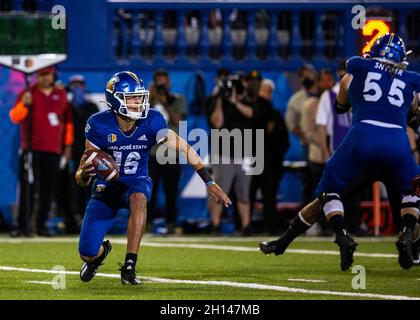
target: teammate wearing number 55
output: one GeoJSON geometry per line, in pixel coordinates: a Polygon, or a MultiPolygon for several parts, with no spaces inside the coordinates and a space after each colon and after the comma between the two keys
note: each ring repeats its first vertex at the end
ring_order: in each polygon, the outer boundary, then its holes
{"type": "Polygon", "coordinates": [[[323,211],[336,234],[336,242],[340,248],[341,270],[347,270],[353,262],[353,255],[357,244],[348,233],[343,219],[344,211],[341,199],[343,193],[352,180],[362,176],[369,178],[372,182],[376,180],[385,180],[393,182],[400,190],[402,202],[401,210],[402,222],[402,231],[396,243],[399,253],[399,262],[402,268],[409,269],[413,264],[413,231],[418,220],[420,197],[413,193],[411,182],[419,170],[411,150],[406,130],[407,122],[414,127],[418,126],[418,94],[420,90],[420,74],[406,70],[406,58],[407,54],[403,40],[393,33],[380,36],[365,57],[351,57],[347,63],[347,73],[341,81],[335,105],[336,112],[343,113],[352,108],[353,119],[351,128],[345,138],[327,163],[317,190],[318,198],[304,208],[292,222],[287,231],[278,239],[274,241],[260,243],[260,249],[266,253],[282,254],[294,238],[305,231],[317,220],[319,213],[323,211]]]}
{"type": "MultiPolygon", "coordinates": [[[[231,204],[230,199],[219,187],[207,172],[195,150],[175,133],[168,129],[166,121],[160,112],[149,108],[149,91],[144,88],[143,81],[133,73],[128,71],[116,73],[108,82],[106,88],[106,100],[110,110],[96,113],[88,120],[85,131],[86,143],[86,149],[101,149],[112,156],[119,167],[119,178],[118,182],[106,181],[98,176],[93,183],[92,196],[88,203],[81,231],[79,245],[79,253],[83,263],[80,273],[81,280],[85,282],[90,281],[95,275],[98,269],[111,249],[110,241],[103,241],[107,232],[112,225],[116,216],[117,210],[123,207],[129,208],[130,212],[127,233],[127,245],[125,263],[121,265],[121,283],[136,285],[142,283],[136,276],[135,270],[140,243],[144,232],[147,216],[147,201],[151,198],[152,182],[148,175],[148,160],[151,147],[156,144],[163,144],[184,154],[189,164],[191,164],[207,185],[208,194],[227,206],[231,204]]],[[[94,174],[92,164],[87,162],[86,156],[83,156],[76,174],[76,181],[81,186],[88,186],[94,174]]]]}

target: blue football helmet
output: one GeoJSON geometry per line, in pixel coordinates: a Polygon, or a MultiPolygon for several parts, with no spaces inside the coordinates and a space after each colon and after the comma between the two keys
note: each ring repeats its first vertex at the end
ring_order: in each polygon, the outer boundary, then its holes
{"type": "Polygon", "coordinates": [[[145,88],[142,80],[138,78],[138,76],[132,72],[128,71],[123,71],[115,74],[107,83],[105,92],[107,105],[116,113],[131,119],[134,120],[142,119],[146,118],[149,110],[149,91],[145,88]],[[139,98],[140,103],[133,103],[127,104],[127,97],[135,97],[139,98]]]}
{"type": "Polygon", "coordinates": [[[394,33],[388,33],[381,36],[375,41],[370,50],[367,54],[367,57],[380,61],[391,64],[397,67],[401,68],[405,68],[408,64],[407,60],[406,62],[407,55],[411,53],[411,50],[407,52],[405,46],[403,39],[394,33]]]}

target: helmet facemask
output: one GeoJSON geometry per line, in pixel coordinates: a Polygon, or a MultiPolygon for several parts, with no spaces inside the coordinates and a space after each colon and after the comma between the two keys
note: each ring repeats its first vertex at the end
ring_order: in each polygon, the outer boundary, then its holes
{"type": "Polygon", "coordinates": [[[149,90],[142,90],[138,92],[131,92],[127,93],[123,92],[115,92],[114,97],[120,102],[120,106],[118,110],[119,114],[120,114],[133,120],[137,120],[146,118],[150,107],[149,100],[149,90]]]}

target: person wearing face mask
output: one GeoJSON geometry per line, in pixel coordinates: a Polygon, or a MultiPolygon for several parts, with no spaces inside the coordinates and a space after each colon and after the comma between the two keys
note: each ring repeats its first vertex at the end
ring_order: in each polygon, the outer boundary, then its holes
{"type": "Polygon", "coordinates": [[[82,188],[76,185],[72,178],[76,172],[77,166],[85,150],[85,143],[84,128],[89,117],[99,111],[97,105],[93,102],[87,99],[86,94],[87,90],[86,83],[84,76],[78,74],[70,77],[68,81],[68,99],[70,103],[74,125],[74,143],[72,149],[72,157],[69,162],[61,161],[59,174],[58,185],[56,195],[57,209],[60,215],[64,217],[65,230],[67,234],[75,234],[79,232],[81,219],[77,219],[77,215],[82,215],[85,211],[87,202],[90,196],[90,192],[89,188],[82,188]]]}
{"type": "MultiPolygon", "coordinates": [[[[316,94],[317,90],[316,81],[317,73],[314,67],[309,64],[305,64],[299,69],[298,74],[302,88],[292,95],[288,102],[285,117],[286,124],[289,131],[295,135],[299,139],[302,149],[302,160],[308,161],[308,144],[305,136],[302,130],[302,109],[305,102],[310,95],[316,94]]],[[[312,188],[310,171],[308,166],[302,169],[301,176],[301,205],[303,206],[310,202],[312,198],[312,188]]]]}
{"type": "Polygon", "coordinates": [[[87,91],[86,82],[84,76],[77,74],[79,75],[74,75],[69,78],[68,88],[69,98],[70,98],[75,129],[75,140],[73,146],[73,161],[78,164],[85,149],[85,144],[84,129],[86,125],[87,120],[90,116],[99,111],[98,106],[93,102],[88,99],[86,95],[87,91]]]}
{"type": "Polygon", "coordinates": [[[301,115],[303,104],[309,95],[316,93],[316,81],[317,73],[315,69],[311,64],[305,64],[299,69],[298,73],[301,85],[302,85],[301,89],[294,93],[291,97],[288,102],[287,107],[285,118],[286,124],[290,132],[291,132],[297,136],[301,142],[302,145],[306,145],[306,141],[303,133],[301,129],[301,115]]]}

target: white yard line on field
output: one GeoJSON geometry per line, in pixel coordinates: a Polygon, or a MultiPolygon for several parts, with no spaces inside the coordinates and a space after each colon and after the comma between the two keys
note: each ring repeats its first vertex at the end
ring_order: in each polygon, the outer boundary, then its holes
{"type": "Polygon", "coordinates": [[[0,238],[0,243],[15,243],[19,244],[24,243],[76,243],[78,242],[78,238],[74,237],[56,237],[48,238],[38,237],[34,237],[32,238],[0,238]]]}
{"type": "MultiPolygon", "coordinates": [[[[231,251],[254,252],[258,252],[258,248],[254,248],[242,246],[211,245],[209,244],[192,244],[170,243],[145,242],[141,245],[152,247],[163,247],[182,248],[205,249],[222,250],[231,251]]],[[[297,249],[287,249],[286,253],[308,254],[323,255],[339,255],[339,251],[325,250],[297,249]]],[[[398,256],[395,254],[371,253],[357,253],[357,252],[353,255],[363,257],[386,258],[395,258],[398,256]]]]}
{"type": "Polygon", "coordinates": [[[301,282],[318,283],[323,283],[327,282],[324,280],[308,279],[295,279],[291,278],[286,280],[289,280],[287,281],[296,282],[301,282]]]}
{"type": "MultiPolygon", "coordinates": [[[[235,236],[178,236],[174,235],[164,236],[155,236],[151,234],[147,234],[144,238],[146,240],[164,242],[250,242],[269,241],[277,239],[279,237],[262,235],[249,237],[235,236]]],[[[329,237],[325,237],[309,236],[302,235],[295,239],[294,242],[312,242],[316,241],[321,242],[333,242],[335,238],[334,236],[329,237]]],[[[392,242],[396,241],[396,237],[388,236],[383,236],[381,237],[354,237],[359,242],[392,242]]]]}
{"type": "MultiPolygon", "coordinates": [[[[294,288],[282,286],[251,283],[246,283],[227,281],[219,281],[189,280],[171,279],[151,277],[142,277],[143,281],[150,282],[161,283],[176,284],[207,285],[251,289],[262,290],[266,290],[291,293],[296,293],[322,295],[349,297],[395,300],[420,300],[420,297],[416,297],[393,295],[388,295],[372,293],[366,293],[346,292],[322,290],[312,290],[300,288],[294,288]]],[[[43,269],[20,268],[7,266],[0,266],[0,271],[10,271],[21,272],[36,273],[59,274],[78,275],[80,272],[72,271],[63,271],[43,269]]],[[[120,278],[120,274],[107,274],[99,273],[95,276],[113,278],[120,278]]]]}
{"type": "Polygon", "coordinates": [[[51,281],[24,281],[27,283],[38,284],[42,284],[49,285],[58,284],[57,282],[51,281]]]}
{"type": "MultiPolygon", "coordinates": [[[[197,249],[222,250],[226,251],[249,252],[258,252],[258,248],[256,246],[255,248],[243,246],[219,245],[209,244],[187,243],[152,242],[148,241],[143,241],[141,246],[148,247],[161,247],[174,248],[197,249]]],[[[78,239],[76,238],[31,238],[29,239],[0,239],[0,242],[7,243],[77,243],[78,239]]],[[[327,250],[297,249],[288,249],[285,253],[318,255],[339,255],[339,251],[327,250]]],[[[367,253],[357,252],[353,255],[360,257],[383,258],[397,258],[397,254],[377,253],[367,253]]],[[[112,244],[121,244],[126,245],[126,239],[122,238],[110,238],[112,244]]]]}

